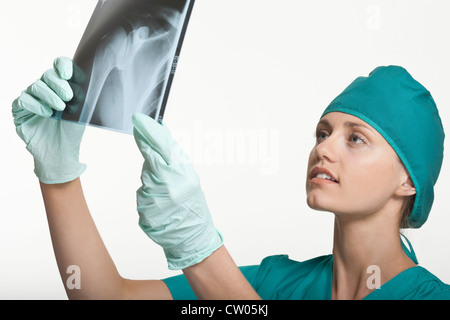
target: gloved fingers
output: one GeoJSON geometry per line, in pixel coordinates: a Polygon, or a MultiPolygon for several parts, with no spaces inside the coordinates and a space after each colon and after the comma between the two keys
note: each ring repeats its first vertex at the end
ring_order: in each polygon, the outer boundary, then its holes
{"type": "Polygon", "coordinates": [[[43,117],[49,117],[53,114],[53,110],[48,106],[37,100],[35,97],[24,91],[18,99],[13,102],[13,112],[16,113],[21,110],[26,110],[31,113],[36,114],[43,117]]]}
{"type": "Polygon", "coordinates": [[[72,78],[74,69],[74,65],[73,61],[69,58],[65,57],[59,57],[54,60],[54,61],[53,65],[55,70],[58,74],[61,79],[65,80],[69,80],[72,78]]]}
{"type": "MultiPolygon", "coordinates": [[[[141,176],[141,180],[142,184],[140,189],[142,190],[141,194],[138,193],[137,198],[138,202],[147,201],[142,198],[144,192],[146,194],[145,199],[153,198],[153,196],[157,197],[162,196],[166,196],[167,190],[167,182],[164,178],[160,178],[161,174],[158,176],[161,171],[153,170],[154,163],[152,165],[149,161],[145,161],[143,165],[141,176]]],[[[160,161],[163,162],[163,161],[160,157],[160,161]]]]}
{"type": "Polygon", "coordinates": [[[65,109],[66,105],[62,99],[44,82],[42,80],[38,80],[29,87],[26,91],[28,93],[41,101],[46,105],[49,106],[57,111],[61,111],[65,109]]]}
{"type": "Polygon", "coordinates": [[[63,101],[67,102],[72,99],[74,94],[72,89],[69,84],[69,82],[61,78],[58,74],[56,70],[50,69],[45,72],[41,78],[42,81],[48,85],[48,87],[52,89],[63,101]]]}
{"type": "MultiPolygon", "coordinates": [[[[135,139],[141,153],[146,161],[144,164],[143,172],[147,171],[151,172],[154,176],[158,176],[158,173],[161,172],[161,167],[167,164],[162,157],[155,151],[152,148],[148,143],[145,137],[144,137],[135,127],[133,131],[135,139]]],[[[144,174],[141,179],[146,180],[142,182],[145,183],[151,180],[145,179],[144,174]]]]}
{"type": "Polygon", "coordinates": [[[132,118],[135,130],[143,137],[145,142],[156,152],[163,158],[167,165],[171,165],[173,152],[176,149],[177,145],[176,141],[172,137],[169,131],[165,126],[160,124],[156,121],[150,117],[139,113],[135,113],[132,118]]]}

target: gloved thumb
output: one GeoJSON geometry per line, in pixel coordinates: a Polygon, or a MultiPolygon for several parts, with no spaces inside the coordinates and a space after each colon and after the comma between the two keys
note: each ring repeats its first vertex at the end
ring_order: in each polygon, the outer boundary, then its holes
{"type": "Polygon", "coordinates": [[[170,165],[172,161],[172,150],[177,147],[177,144],[166,127],[148,116],[140,113],[135,113],[132,117],[134,128],[133,132],[137,143],[142,152],[142,144],[148,145],[152,149],[159,154],[168,165],[170,165]]]}
{"type": "Polygon", "coordinates": [[[56,71],[61,78],[62,79],[67,81],[71,79],[73,75],[73,62],[70,58],[64,57],[59,57],[55,59],[53,64],[56,71]]]}

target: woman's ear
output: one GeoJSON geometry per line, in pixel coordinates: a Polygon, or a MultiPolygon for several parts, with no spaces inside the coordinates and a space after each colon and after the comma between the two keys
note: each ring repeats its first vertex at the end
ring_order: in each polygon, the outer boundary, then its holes
{"type": "Polygon", "coordinates": [[[416,190],[413,183],[409,175],[403,181],[396,191],[396,195],[399,196],[403,197],[415,195],[416,194],[416,190]]]}
{"type": "Polygon", "coordinates": [[[395,192],[395,195],[401,197],[405,197],[412,196],[416,194],[416,190],[408,171],[401,161],[402,160],[398,159],[397,173],[398,175],[399,181],[398,179],[399,184],[395,192]]]}

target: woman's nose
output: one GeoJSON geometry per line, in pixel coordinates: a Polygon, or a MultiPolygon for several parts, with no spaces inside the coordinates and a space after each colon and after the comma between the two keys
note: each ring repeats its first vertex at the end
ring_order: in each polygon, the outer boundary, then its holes
{"type": "Polygon", "coordinates": [[[336,138],[336,136],[331,135],[325,139],[321,142],[316,145],[315,148],[315,153],[316,157],[320,160],[325,160],[331,162],[336,162],[337,160],[337,146],[336,146],[338,142],[336,138]]]}

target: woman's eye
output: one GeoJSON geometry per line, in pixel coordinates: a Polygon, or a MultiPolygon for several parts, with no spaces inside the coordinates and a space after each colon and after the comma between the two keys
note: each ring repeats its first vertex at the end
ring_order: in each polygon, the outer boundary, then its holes
{"type": "Polygon", "coordinates": [[[316,132],[316,138],[318,141],[321,140],[325,140],[328,136],[325,132],[321,131],[323,132],[316,132]]]}
{"type": "Polygon", "coordinates": [[[350,141],[353,143],[358,144],[363,144],[365,143],[365,139],[356,134],[352,134],[350,137],[350,141]]]}

